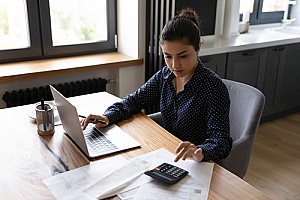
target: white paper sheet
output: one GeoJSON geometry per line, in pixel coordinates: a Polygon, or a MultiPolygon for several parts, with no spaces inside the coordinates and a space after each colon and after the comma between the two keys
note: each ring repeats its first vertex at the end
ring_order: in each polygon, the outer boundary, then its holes
{"type": "MultiPolygon", "coordinates": [[[[189,174],[175,185],[176,188],[180,186],[179,190],[188,192],[189,194],[193,194],[197,196],[197,199],[207,199],[214,163],[207,163],[203,162],[199,163],[192,160],[174,162],[175,155],[163,148],[129,160],[127,160],[120,155],[105,159],[93,162],[89,165],[66,172],[57,175],[43,180],[44,183],[57,199],[79,199],[88,200],[96,198],[83,192],[85,190],[109,175],[118,170],[122,170],[122,168],[130,163],[147,161],[149,165],[145,165],[141,171],[145,171],[153,168],[165,162],[178,166],[190,172],[189,174]]],[[[152,178],[144,174],[131,181],[131,180],[123,182],[122,187],[125,183],[126,187],[120,188],[120,184],[116,184],[114,188],[112,188],[108,195],[120,194],[118,196],[122,199],[131,199],[140,193],[144,193],[140,200],[145,199],[150,194],[146,192],[148,191],[154,192],[159,195],[168,194],[171,192],[157,185],[153,185],[152,178]],[[147,189],[149,186],[151,190],[147,189]]]]}
{"type": "Polygon", "coordinates": [[[208,193],[207,189],[204,188],[198,185],[190,184],[179,184],[171,185],[161,184],[158,182],[151,182],[140,187],[136,195],[135,196],[134,200],[198,200],[207,199],[208,193]]]}
{"type": "Polygon", "coordinates": [[[127,164],[108,175],[104,177],[100,180],[93,184],[91,186],[84,190],[84,192],[96,198],[101,199],[109,197],[116,194],[115,192],[124,187],[135,180],[138,176],[142,175],[150,166],[152,164],[148,162],[145,160],[139,159],[136,159],[132,160],[127,164]]]}
{"type": "Polygon", "coordinates": [[[129,186],[123,189],[124,190],[118,195],[121,200],[133,199],[134,196],[138,200],[150,200],[154,199],[157,200],[162,199],[164,200],[168,198],[184,200],[185,199],[189,199],[206,200],[208,196],[213,169],[214,163],[202,162],[198,163],[193,160],[188,160],[184,161],[180,160],[178,162],[174,162],[175,155],[166,150],[162,148],[152,152],[150,152],[139,157],[141,159],[145,159],[152,162],[150,169],[154,168],[164,162],[180,167],[188,171],[189,173],[187,176],[174,185],[170,187],[163,187],[155,183],[152,178],[145,175],[141,176],[138,180],[137,178],[138,184],[133,183],[129,186]],[[179,190],[189,195],[174,195],[174,191],[179,190]],[[127,192],[126,191],[130,190],[139,186],[142,186],[137,189],[127,192]],[[152,198],[154,195],[154,193],[156,198],[152,198]]]}
{"type": "Polygon", "coordinates": [[[49,178],[43,180],[44,183],[52,193],[56,199],[65,200],[78,199],[85,200],[96,199],[84,193],[83,190],[99,180],[106,176],[111,172],[116,170],[130,161],[121,156],[115,156],[113,157],[102,160],[91,162],[90,165],[85,166],[66,172],[59,174],[49,178]]]}

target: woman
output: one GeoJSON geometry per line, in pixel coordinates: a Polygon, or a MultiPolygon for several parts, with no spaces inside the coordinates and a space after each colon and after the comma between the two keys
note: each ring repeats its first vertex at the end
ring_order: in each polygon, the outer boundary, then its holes
{"type": "Polygon", "coordinates": [[[132,94],[129,95],[120,102],[118,102],[107,108],[103,115],[89,115],[86,119],[82,121],[83,128],[85,128],[92,118],[100,120],[106,123],[96,123],[96,127],[104,127],[111,123],[115,123],[128,118],[134,114],[151,105],[155,105],[160,102],[160,109],[165,129],[183,141],[179,145],[176,150],[177,155],[174,161],[191,157],[197,162],[211,160],[216,162],[226,157],[230,152],[232,145],[232,140],[229,133],[229,110],[230,104],[229,95],[226,87],[218,76],[210,70],[205,68],[198,57],[200,49],[200,39],[199,18],[193,9],[183,9],[180,14],[169,20],[163,29],[160,40],[160,45],[167,65],[151,77],[145,84],[132,94]]]}

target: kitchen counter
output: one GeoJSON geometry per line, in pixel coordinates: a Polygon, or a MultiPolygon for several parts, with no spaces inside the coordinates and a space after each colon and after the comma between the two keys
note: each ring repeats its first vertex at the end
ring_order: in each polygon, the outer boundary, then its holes
{"type": "Polygon", "coordinates": [[[300,26],[288,26],[287,28],[283,28],[280,26],[273,25],[273,26],[260,25],[258,26],[251,26],[248,33],[241,34],[237,36],[233,36],[229,39],[225,39],[221,37],[212,37],[208,36],[208,37],[204,36],[203,38],[204,42],[201,47],[200,52],[200,56],[212,55],[231,52],[238,51],[253,49],[268,47],[296,43],[300,43],[300,26]]]}

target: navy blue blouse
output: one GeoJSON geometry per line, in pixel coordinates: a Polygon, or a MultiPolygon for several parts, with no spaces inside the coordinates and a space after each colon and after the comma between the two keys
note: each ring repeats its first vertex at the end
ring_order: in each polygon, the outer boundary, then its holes
{"type": "Polygon", "coordinates": [[[218,76],[212,71],[204,67],[199,59],[199,64],[194,74],[188,82],[184,85],[184,90],[176,94],[176,90],[174,84],[175,76],[166,66],[151,77],[145,84],[132,94],[129,95],[120,102],[118,102],[107,108],[104,115],[108,117],[110,123],[115,123],[128,118],[132,115],[151,105],[155,105],[160,102],[160,109],[165,129],[183,141],[188,141],[203,149],[205,157],[203,161],[212,160],[216,162],[228,156],[232,147],[232,138],[230,137],[229,118],[230,98],[226,86],[218,76]]]}

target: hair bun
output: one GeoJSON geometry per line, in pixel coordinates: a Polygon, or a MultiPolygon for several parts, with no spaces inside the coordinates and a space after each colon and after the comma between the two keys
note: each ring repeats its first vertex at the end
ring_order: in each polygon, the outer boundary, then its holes
{"type": "Polygon", "coordinates": [[[181,12],[175,17],[180,17],[190,19],[192,21],[200,28],[200,22],[199,17],[195,10],[191,8],[184,8],[186,9],[182,9],[181,12]]]}

